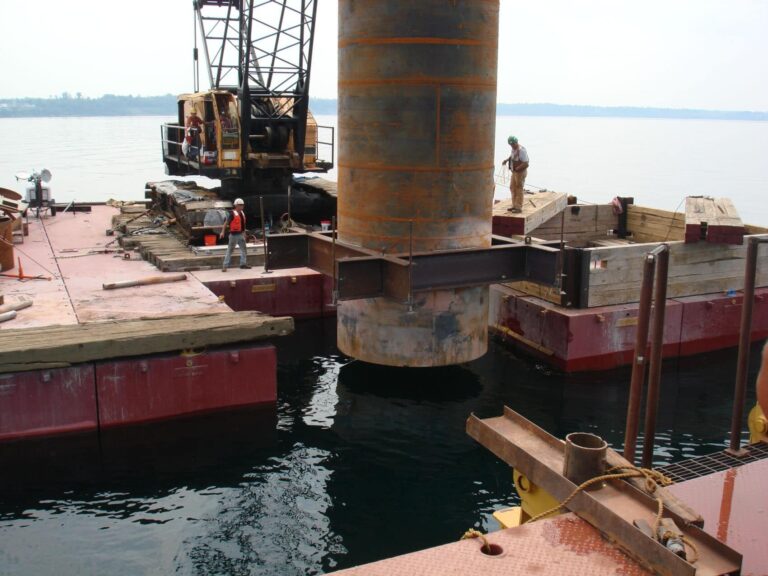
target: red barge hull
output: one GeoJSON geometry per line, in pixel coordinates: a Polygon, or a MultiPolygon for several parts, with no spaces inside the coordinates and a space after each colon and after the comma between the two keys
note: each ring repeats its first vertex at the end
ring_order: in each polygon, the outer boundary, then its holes
{"type": "Polygon", "coordinates": [[[0,441],[92,431],[124,425],[144,423],[238,407],[276,403],[276,349],[270,344],[221,349],[193,355],[171,354],[85,363],[65,368],[0,374],[0,441]]]}
{"type": "MultiPolygon", "coordinates": [[[[636,333],[638,304],[615,305],[584,309],[564,308],[503,285],[491,286],[489,321],[492,331],[516,347],[544,360],[566,372],[592,371],[612,369],[632,362],[636,333]]],[[[668,299],[665,319],[663,357],[689,356],[738,345],[742,299],[740,294],[714,294],[668,299]]],[[[757,288],[754,302],[752,340],[756,341],[768,337],[768,288],[757,288]]]]}

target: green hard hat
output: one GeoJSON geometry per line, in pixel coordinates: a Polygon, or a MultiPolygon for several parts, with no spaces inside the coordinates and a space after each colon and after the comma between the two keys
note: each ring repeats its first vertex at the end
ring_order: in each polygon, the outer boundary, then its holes
{"type": "Polygon", "coordinates": [[[508,137],[508,144],[510,144],[517,143],[518,141],[517,137],[512,135],[508,137]]]}

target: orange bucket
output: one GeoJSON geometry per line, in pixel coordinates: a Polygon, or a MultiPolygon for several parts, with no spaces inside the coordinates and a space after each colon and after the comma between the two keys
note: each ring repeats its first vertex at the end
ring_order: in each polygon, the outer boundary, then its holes
{"type": "Polygon", "coordinates": [[[217,236],[212,234],[208,234],[204,235],[204,242],[205,246],[215,246],[217,242],[217,236]]]}

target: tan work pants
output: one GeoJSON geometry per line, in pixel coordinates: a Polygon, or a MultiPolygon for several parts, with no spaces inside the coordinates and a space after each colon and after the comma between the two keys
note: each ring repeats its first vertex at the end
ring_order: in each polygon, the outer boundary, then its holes
{"type": "Polygon", "coordinates": [[[527,169],[520,172],[512,172],[511,176],[510,187],[512,198],[512,207],[515,209],[522,209],[524,196],[524,185],[527,175],[527,169]]]}

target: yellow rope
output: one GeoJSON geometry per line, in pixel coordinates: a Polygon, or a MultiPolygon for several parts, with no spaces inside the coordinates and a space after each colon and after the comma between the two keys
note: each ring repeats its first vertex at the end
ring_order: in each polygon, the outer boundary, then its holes
{"type": "MultiPolygon", "coordinates": [[[[533,522],[556,512],[563,508],[580,492],[597,483],[606,481],[636,477],[644,477],[646,491],[651,495],[655,494],[656,490],[660,487],[671,485],[672,481],[661,473],[655,470],[630,466],[618,466],[607,470],[605,474],[589,479],[581,484],[560,504],[527,520],[525,523],[533,522]]],[[[653,527],[654,538],[659,539],[658,530],[663,516],[664,506],[662,497],[656,496],[658,507],[653,527]]],[[[698,560],[698,552],[695,545],[683,535],[682,540],[693,552],[693,558],[687,561],[692,564],[698,560]]]]}
{"type": "MultiPolygon", "coordinates": [[[[637,468],[633,466],[618,466],[610,469],[604,474],[588,480],[579,485],[563,502],[558,505],[527,520],[526,523],[535,521],[551,514],[565,507],[578,493],[595,484],[609,480],[621,479],[642,476],[646,478],[646,490],[652,495],[659,486],[665,486],[670,485],[672,481],[659,472],[654,470],[643,468],[637,468]],[[627,470],[623,472],[617,472],[620,470],[627,470]]],[[[659,505],[657,516],[654,527],[654,533],[655,533],[661,520],[663,509],[663,503],[661,499],[657,498],[659,505]]]]}
{"type": "Polygon", "coordinates": [[[490,544],[484,534],[475,529],[469,529],[462,535],[461,540],[474,538],[478,538],[482,540],[483,544],[481,548],[486,550],[489,554],[491,550],[490,544]]]}
{"type": "Polygon", "coordinates": [[[698,560],[698,551],[694,543],[687,538],[684,534],[681,539],[682,539],[683,543],[691,548],[693,554],[691,559],[686,561],[692,564],[698,560]]]}

